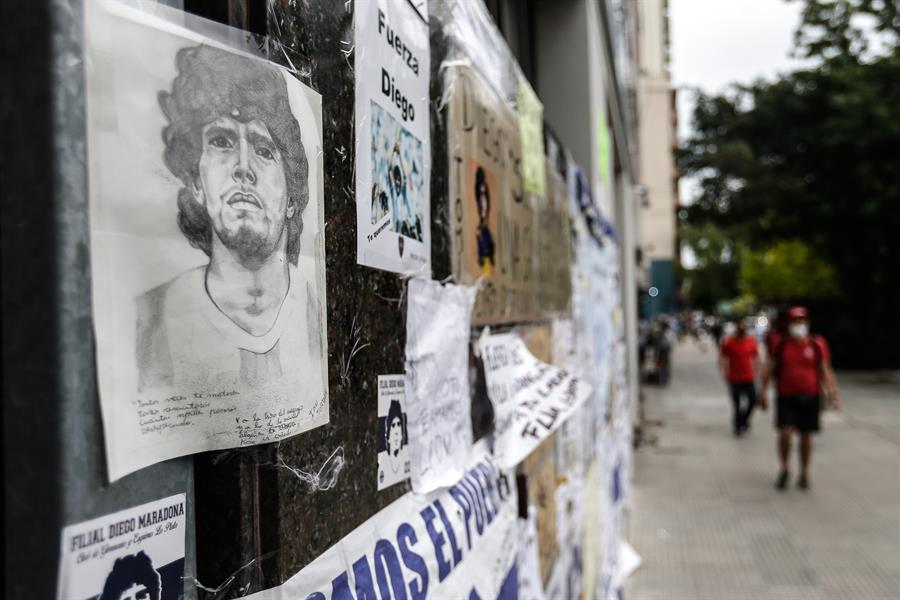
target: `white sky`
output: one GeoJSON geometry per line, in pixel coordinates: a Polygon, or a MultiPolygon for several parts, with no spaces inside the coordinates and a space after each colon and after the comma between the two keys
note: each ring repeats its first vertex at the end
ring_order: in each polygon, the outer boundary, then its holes
{"type": "MultiPolygon", "coordinates": [[[[788,57],[793,44],[793,33],[799,21],[802,1],[787,2],[783,0],[669,0],[672,84],[680,89],[684,87],[698,87],[709,94],[723,92],[728,84],[734,82],[749,83],[758,78],[772,79],[780,72],[786,72],[802,66],[802,62],[788,57]]],[[[679,138],[683,138],[689,131],[692,105],[690,93],[678,93],[679,138]]]]}
{"type": "MultiPolygon", "coordinates": [[[[779,0],[669,0],[670,51],[672,83],[679,91],[677,99],[679,139],[683,139],[690,133],[693,98],[691,93],[681,92],[683,88],[699,88],[708,94],[721,93],[732,83],[750,83],[759,78],[772,80],[780,73],[790,71],[802,66],[802,62],[789,56],[793,43],[793,34],[799,22],[802,2],[779,0]]],[[[690,203],[696,192],[696,181],[684,176],[679,183],[679,192],[682,203],[690,203]]],[[[697,261],[688,247],[684,247],[681,253],[682,264],[690,269],[697,261]]]]}

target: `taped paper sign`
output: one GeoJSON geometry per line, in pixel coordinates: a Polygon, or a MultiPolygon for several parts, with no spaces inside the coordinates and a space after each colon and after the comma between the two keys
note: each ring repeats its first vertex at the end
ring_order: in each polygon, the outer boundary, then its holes
{"type": "Polygon", "coordinates": [[[484,364],[488,393],[495,410],[495,455],[499,464],[506,468],[511,468],[520,462],[567,419],[572,415],[591,393],[591,387],[564,370],[536,359],[527,349],[523,341],[515,334],[483,335],[477,344],[484,364]]]}
{"type": "Polygon", "coordinates": [[[463,477],[448,489],[428,495],[408,493],[379,512],[282,585],[250,596],[254,600],[349,600],[401,598],[430,599],[467,598],[511,600],[516,598],[517,578],[516,557],[519,544],[518,501],[514,473],[501,471],[492,459],[484,442],[475,445],[464,465],[463,477]]]}
{"type": "Polygon", "coordinates": [[[522,148],[522,173],[525,191],[542,197],[545,192],[543,106],[528,81],[520,74],[517,78],[517,88],[516,93],[522,148]]]}
{"type": "Polygon", "coordinates": [[[62,533],[60,567],[57,600],[85,600],[99,598],[152,598],[160,600],[179,600],[184,594],[185,518],[185,493],[173,496],[70,526],[65,527],[62,533]]]}
{"type": "Polygon", "coordinates": [[[437,282],[418,278],[410,281],[408,287],[406,364],[406,397],[408,406],[412,489],[418,493],[424,493],[453,484],[461,477],[472,441],[468,369],[469,365],[469,330],[476,288],[452,285],[443,286],[437,282]]]}
{"type": "Polygon", "coordinates": [[[539,561],[539,557],[536,522],[537,516],[537,511],[535,507],[529,505],[528,512],[528,519],[519,519],[520,529],[520,543],[517,561],[518,579],[518,600],[544,600],[544,592],[539,561]]]}
{"type": "Polygon", "coordinates": [[[405,480],[409,477],[411,468],[408,449],[408,437],[406,403],[404,390],[405,382],[405,375],[378,375],[378,482],[377,489],[381,490],[405,480]]]}
{"type": "Polygon", "coordinates": [[[329,422],[326,353],[321,97],[285,70],[262,59],[223,48],[208,39],[117,2],[89,2],[85,4],[86,78],[93,316],[97,342],[97,368],[110,480],[165,459],[192,453],[277,441],[329,422]]]}
{"type": "Polygon", "coordinates": [[[430,275],[430,181],[431,161],[429,121],[429,84],[430,64],[428,27],[418,12],[421,8],[427,16],[427,3],[418,8],[405,1],[374,0],[354,3],[356,97],[355,102],[356,151],[357,255],[359,264],[400,273],[430,275]]]}

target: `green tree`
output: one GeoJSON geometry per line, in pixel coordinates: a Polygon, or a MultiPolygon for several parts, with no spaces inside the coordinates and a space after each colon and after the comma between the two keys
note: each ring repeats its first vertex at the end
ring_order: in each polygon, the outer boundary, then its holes
{"type": "Polygon", "coordinates": [[[895,316],[900,265],[900,164],[895,157],[900,144],[900,58],[896,43],[878,57],[855,41],[855,14],[869,17],[888,39],[896,40],[898,3],[858,0],[823,4],[809,0],[805,4],[803,25],[798,33],[798,52],[818,60],[817,67],[788,74],[773,82],[737,87],[720,96],[699,96],[694,115],[694,133],[677,155],[681,171],[698,179],[701,195],[686,211],[685,225],[696,227],[714,224],[748,249],[743,258],[765,253],[783,240],[803,240],[811,255],[833,268],[834,296],[808,299],[813,311],[813,326],[831,339],[836,361],[844,365],[900,367],[900,320],[895,316]]]}
{"type": "Polygon", "coordinates": [[[801,240],[783,240],[762,251],[752,251],[743,247],[740,253],[739,286],[742,293],[754,297],[782,303],[809,302],[833,297],[838,292],[833,268],[823,260],[815,255],[811,248],[801,240]]]}
{"type": "Polygon", "coordinates": [[[687,296],[691,305],[697,308],[713,312],[719,300],[731,298],[737,294],[737,279],[738,267],[736,259],[736,253],[730,238],[723,230],[710,221],[696,226],[688,224],[680,228],[680,238],[682,246],[690,249],[694,259],[691,268],[683,268],[679,274],[683,290],[687,296]]]}

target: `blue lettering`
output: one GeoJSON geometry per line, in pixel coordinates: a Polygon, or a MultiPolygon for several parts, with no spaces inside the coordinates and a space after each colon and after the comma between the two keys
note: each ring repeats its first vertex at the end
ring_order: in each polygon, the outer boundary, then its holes
{"type": "Polygon", "coordinates": [[[487,503],[491,505],[491,516],[488,522],[492,521],[494,515],[496,515],[498,511],[498,504],[495,499],[495,487],[493,483],[493,470],[483,465],[479,465],[475,468],[482,474],[485,482],[486,490],[485,498],[487,503]]]}
{"type": "Polygon", "coordinates": [[[395,550],[392,544],[386,539],[381,539],[376,542],[375,549],[375,573],[379,588],[381,592],[382,600],[389,600],[394,597],[398,600],[406,600],[407,596],[401,567],[395,550]],[[389,585],[388,578],[391,580],[389,585]],[[387,570],[385,574],[385,566],[387,570]]]}
{"type": "Polygon", "coordinates": [[[438,565],[438,570],[439,582],[444,580],[450,572],[451,566],[447,560],[443,556],[442,546],[446,544],[444,536],[435,529],[433,522],[437,517],[430,505],[421,511],[420,514],[424,520],[427,532],[433,544],[438,565]]]}
{"type": "Polygon", "coordinates": [[[455,533],[439,500],[435,500],[434,504],[438,512],[448,537],[453,557],[454,567],[461,561],[462,555],[457,543],[455,533]]]}
{"type": "Polygon", "coordinates": [[[484,528],[484,509],[481,503],[477,489],[466,476],[460,480],[459,485],[469,493],[467,494],[471,497],[475,516],[475,524],[478,535],[482,535],[484,528]]]}
{"type": "Polygon", "coordinates": [[[471,550],[472,547],[470,522],[472,515],[472,507],[470,502],[463,491],[454,485],[448,489],[450,494],[459,506],[463,514],[463,520],[465,525],[467,538],[468,549],[471,550]]]}
{"type": "MultiPolygon", "coordinates": [[[[371,570],[365,554],[353,563],[353,570],[355,582],[356,600],[377,600],[372,578],[371,570]]],[[[337,599],[337,594],[333,594],[333,600],[337,599]]],[[[348,598],[352,598],[347,589],[348,598]]],[[[342,576],[346,579],[346,573],[342,576]]]]}
{"type": "Polygon", "coordinates": [[[412,526],[407,523],[403,523],[398,528],[397,537],[397,541],[401,557],[405,566],[410,570],[419,575],[420,581],[412,580],[409,584],[409,589],[412,600],[424,600],[428,587],[428,571],[426,563],[420,555],[410,550],[410,546],[417,544],[417,537],[412,526]]]}
{"type": "Polygon", "coordinates": [[[332,580],[332,600],[355,600],[349,588],[349,582],[347,572],[345,571],[332,580]]]}

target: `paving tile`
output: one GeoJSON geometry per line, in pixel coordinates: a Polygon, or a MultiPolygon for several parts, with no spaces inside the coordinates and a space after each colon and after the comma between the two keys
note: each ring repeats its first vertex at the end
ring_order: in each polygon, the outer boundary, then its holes
{"type": "Polygon", "coordinates": [[[664,425],[656,430],[658,445],[639,449],[636,454],[633,499],[627,537],[645,561],[626,583],[627,600],[687,600],[794,599],[863,600],[900,599],[900,385],[879,383],[865,375],[839,374],[846,412],[823,414],[824,433],[815,439],[811,491],[802,492],[793,487],[781,494],[772,488],[777,469],[772,414],[756,412],[750,435],[736,440],[729,432],[730,404],[715,367],[715,356],[684,344],[674,354],[673,380],[668,388],[645,388],[645,414],[664,425]]]}

